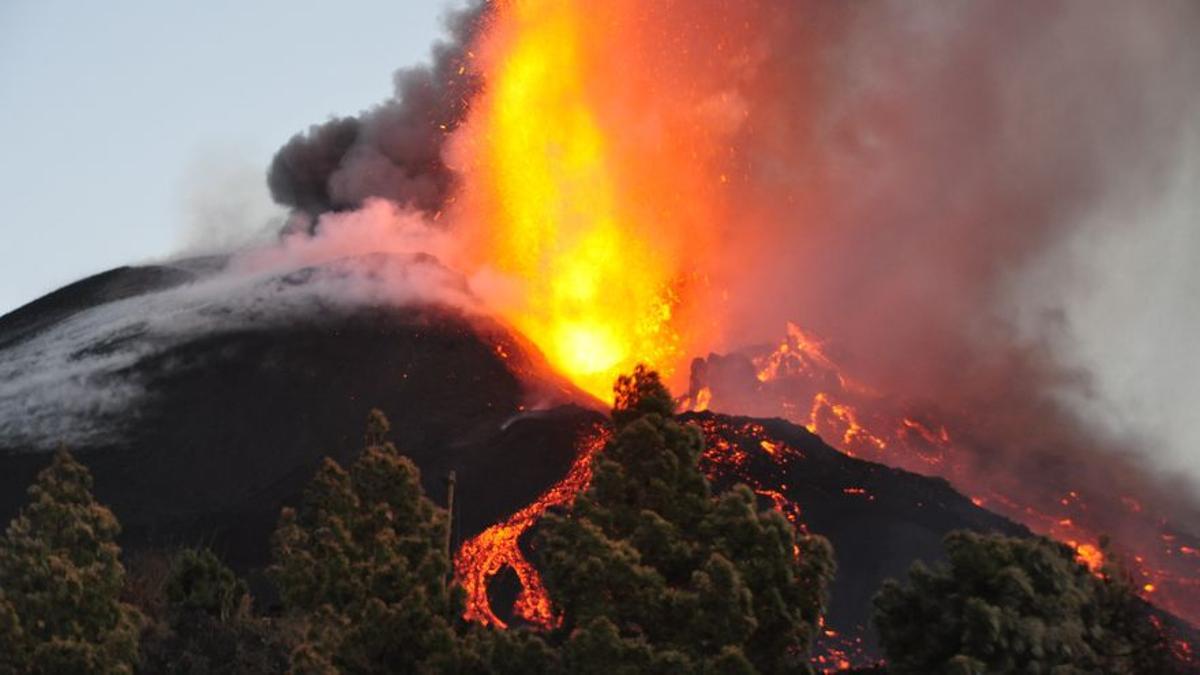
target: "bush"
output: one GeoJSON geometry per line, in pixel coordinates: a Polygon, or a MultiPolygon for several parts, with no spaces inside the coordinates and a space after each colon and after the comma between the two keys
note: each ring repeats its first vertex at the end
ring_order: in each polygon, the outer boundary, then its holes
{"type": "Polygon", "coordinates": [[[282,672],[287,668],[291,642],[287,631],[280,630],[279,623],[268,618],[255,616],[251,610],[251,600],[244,583],[208,549],[185,549],[172,556],[167,573],[157,588],[143,590],[143,596],[153,605],[163,604],[162,619],[147,628],[142,637],[141,668],[142,672],[181,675],[203,675],[282,672]]]}

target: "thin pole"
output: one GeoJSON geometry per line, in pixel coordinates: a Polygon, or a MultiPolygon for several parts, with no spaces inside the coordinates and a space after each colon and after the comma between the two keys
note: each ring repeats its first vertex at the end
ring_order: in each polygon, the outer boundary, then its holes
{"type": "Polygon", "coordinates": [[[448,519],[445,537],[444,547],[448,560],[453,561],[453,557],[451,548],[454,517],[454,504],[456,481],[456,472],[452,469],[446,477],[447,491],[447,511],[448,519]]]}

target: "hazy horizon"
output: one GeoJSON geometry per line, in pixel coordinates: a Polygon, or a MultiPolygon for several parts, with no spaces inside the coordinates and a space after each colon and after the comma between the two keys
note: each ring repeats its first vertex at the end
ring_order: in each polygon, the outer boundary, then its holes
{"type": "Polygon", "coordinates": [[[440,17],[449,3],[442,0],[400,3],[356,0],[333,7],[311,0],[246,4],[224,0],[183,6],[133,0],[93,5],[51,1],[16,0],[0,6],[0,108],[5,111],[0,133],[6,160],[0,164],[0,199],[7,205],[5,263],[0,269],[0,316],[65,284],[117,266],[163,259],[185,248],[222,243],[260,227],[281,211],[271,203],[265,183],[272,154],[292,135],[329,116],[354,114],[389,97],[394,70],[424,60],[440,31],[440,17]]]}

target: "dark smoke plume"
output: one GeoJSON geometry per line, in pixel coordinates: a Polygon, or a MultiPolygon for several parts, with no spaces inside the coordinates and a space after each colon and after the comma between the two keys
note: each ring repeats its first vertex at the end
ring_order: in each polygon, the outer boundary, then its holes
{"type": "Polygon", "coordinates": [[[395,95],[389,100],[357,116],[331,119],[291,138],[276,154],[269,169],[268,182],[274,200],[307,216],[304,225],[308,226],[322,212],[357,209],[367,199],[375,196],[431,213],[439,212],[453,191],[455,178],[442,161],[443,140],[461,123],[480,84],[467,65],[471,41],[485,22],[489,5],[480,0],[473,0],[468,6],[446,15],[447,40],[433,45],[431,64],[398,70],[394,77],[395,95]]]}

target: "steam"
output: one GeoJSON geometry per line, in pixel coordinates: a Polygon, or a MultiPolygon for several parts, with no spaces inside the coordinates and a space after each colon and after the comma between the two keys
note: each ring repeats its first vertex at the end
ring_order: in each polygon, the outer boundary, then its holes
{"type": "Polygon", "coordinates": [[[1168,474],[1184,476],[1195,485],[1200,444],[1200,428],[1195,423],[1195,411],[1200,409],[1200,359],[1196,358],[1196,344],[1200,343],[1200,189],[1200,137],[1193,128],[1180,142],[1180,163],[1163,181],[1161,194],[1122,202],[1114,200],[1093,212],[1087,225],[1039,257],[1014,294],[1024,300],[1017,318],[1027,333],[1046,333],[1044,316],[1052,316],[1060,328],[1048,338],[1053,353],[1062,361],[1090,373],[1090,386],[1059,392],[1060,397],[1083,415],[1087,424],[1118,434],[1135,430],[1142,438],[1142,450],[1168,474]]]}
{"type": "Polygon", "coordinates": [[[208,255],[224,253],[269,241],[283,226],[286,212],[273,202],[261,180],[261,166],[229,149],[207,151],[193,160],[185,171],[182,183],[183,208],[186,226],[180,240],[181,252],[186,255],[208,255]]]}

